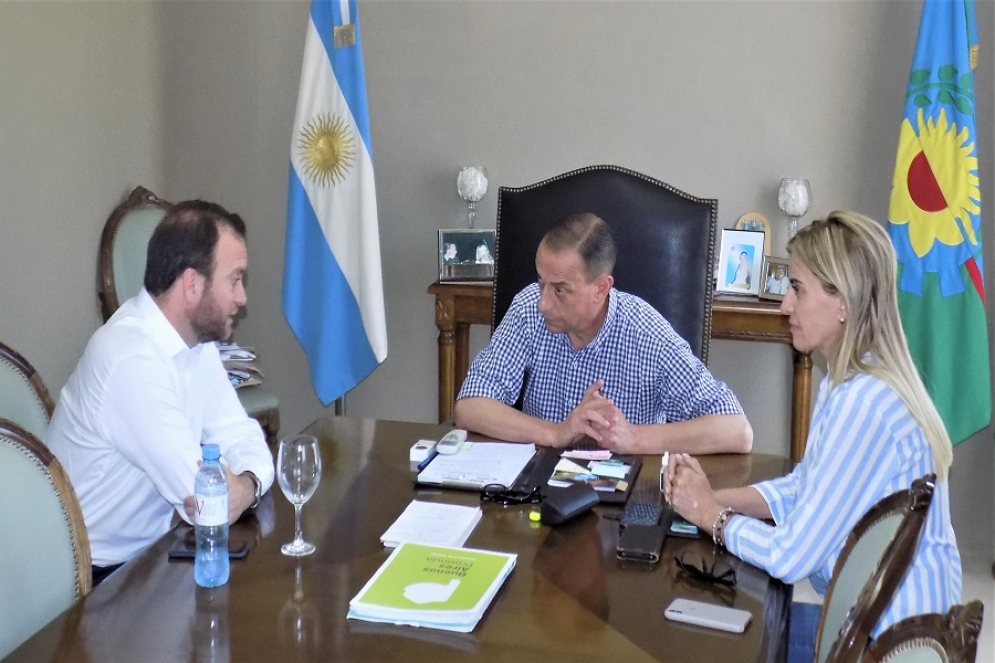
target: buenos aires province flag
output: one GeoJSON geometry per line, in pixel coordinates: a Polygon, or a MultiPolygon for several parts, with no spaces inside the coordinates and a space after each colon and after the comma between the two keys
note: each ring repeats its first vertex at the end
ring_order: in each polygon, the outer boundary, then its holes
{"type": "Polygon", "coordinates": [[[925,0],[907,91],[890,202],[888,231],[894,243],[899,263],[899,307],[911,355],[955,445],[988,425],[992,409],[982,253],[982,228],[973,67],[977,56],[977,31],[972,0],[925,0]]]}
{"type": "Polygon", "coordinates": [[[357,385],[386,358],[387,347],[376,199],[359,24],[355,0],[314,0],[311,6],[291,148],[286,245],[282,304],[284,314],[307,355],[313,387],[320,401],[327,405],[357,385]]]}

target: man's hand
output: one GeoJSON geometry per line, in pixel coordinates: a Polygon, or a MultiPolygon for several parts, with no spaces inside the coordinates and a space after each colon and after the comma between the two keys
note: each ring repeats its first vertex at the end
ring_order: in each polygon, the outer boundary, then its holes
{"type": "Polygon", "coordinates": [[[601,417],[608,423],[604,425],[594,421],[590,422],[593,431],[590,435],[602,447],[617,453],[640,453],[636,444],[636,426],[629,422],[622,411],[609,399],[604,399],[605,403],[600,410],[601,417]]]}
{"type": "Polygon", "coordinates": [[[603,380],[598,379],[588,387],[579,403],[563,422],[556,425],[554,440],[552,446],[563,449],[586,435],[594,438],[595,424],[602,427],[607,426],[608,421],[602,413],[606,406],[611,406],[611,402],[599,393],[604,384],[603,380]]]}
{"type": "MultiPolygon", "coordinates": [[[[248,475],[232,473],[228,467],[223,465],[227,477],[229,488],[229,524],[234,524],[241,516],[245,510],[251,506],[255,499],[255,483],[248,475]]],[[[183,503],[184,509],[191,523],[195,523],[195,516],[196,510],[195,497],[192,495],[185,498],[183,503]]]]}
{"type": "Polygon", "coordinates": [[[255,483],[248,475],[242,474],[237,475],[232,473],[226,465],[225,470],[227,475],[229,486],[229,524],[235,523],[241,516],[252,504],[255,500],[255,483]]]}

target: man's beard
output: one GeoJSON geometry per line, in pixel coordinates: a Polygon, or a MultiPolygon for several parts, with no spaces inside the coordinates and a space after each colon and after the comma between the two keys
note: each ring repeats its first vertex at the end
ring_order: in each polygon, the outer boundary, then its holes
{"type": "Polygon", "coordinates": [[[229,316],[224,315],[217,301],[208,289],[191,316],[190,323],[199,343],[222,341],[227,339],[229,335],[227,327],[229,316]]]}

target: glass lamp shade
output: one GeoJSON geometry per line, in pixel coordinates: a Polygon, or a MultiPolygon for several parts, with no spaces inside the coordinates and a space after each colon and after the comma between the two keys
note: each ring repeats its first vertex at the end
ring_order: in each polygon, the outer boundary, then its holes
{"type": "Polygon", "coordinates": [[[487,192],[488,182],[486,170],[483,166],[461,166],[457,178],[457,190],[460,197],[468,204],[468,225],[472,230],[475,216],[475,204],[481,200],[487,192]]]}
{"type": "Polygon", "coordinates": [[[808,180],[801,178],[783,178],[780,183],[778,194],[778,206],[789,218],[789,236],[793,237],[797,231],[797,221],[809,210],[811,203],[811,188],[808,180]]]}

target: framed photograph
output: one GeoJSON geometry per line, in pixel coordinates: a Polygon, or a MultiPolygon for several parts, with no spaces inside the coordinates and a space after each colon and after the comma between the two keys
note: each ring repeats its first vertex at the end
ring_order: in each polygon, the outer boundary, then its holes
{"type": "Polygon", "coordinates": [[[765,233],[764,242],[764,255],[768,256],[772,254],[771,246],[772,242],[772,233],[770,224],[764,215],[759,212],[749,212],[742,215],[736,222],[734,228],[737,230],[760,231],[765,233]]]}
{"type": "Polygon", "coordinates": [[[760,289],[760,273],[763,262],[765,233],[756,231],[722,229],[721,247],[717,257],[718,273],[716,287],[716,292],[757,295],[760,289]]]}
{"type": "Polygon", "coordinates": [[[469,281],[488,280],[493,279],[495,230],[460,229],[438,230],[438,260],[440,281],[469,281]]]}
{"type": "Polygon", "coordinates": [[[781,301],[787,293],[790,286],[788,267],[789,262],[787,258],[765,256],[761,273],[761,286],[759,294],[759,298],[781,301]]]}

